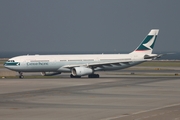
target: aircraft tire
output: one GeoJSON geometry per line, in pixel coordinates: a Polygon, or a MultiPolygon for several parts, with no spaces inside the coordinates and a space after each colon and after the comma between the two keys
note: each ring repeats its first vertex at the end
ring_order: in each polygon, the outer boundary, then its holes
{"type": "Polygon", "coordinates": [[[87,78],[99,78],[99,74],[91,74],[87,76],[89,77],[87,78]]]}
{"type": "Polygon", "coordinates": [[[71,74],[70,77],[73,78],[81,78],[81,76],[75,76],[71,74]]]}
{"type": "Polygon", "coordinates": [[[18,77],[21,79],[23,79],[25,77],[22,75],[18,77]]]}

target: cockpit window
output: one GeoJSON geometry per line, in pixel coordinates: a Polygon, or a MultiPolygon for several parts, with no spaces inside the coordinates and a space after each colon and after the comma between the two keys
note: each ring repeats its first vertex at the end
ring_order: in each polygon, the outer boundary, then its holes
{"type": "Polygon", "coordinates": [[[16,62],[13,60],[8,60],[8,62],[16,62]]]}

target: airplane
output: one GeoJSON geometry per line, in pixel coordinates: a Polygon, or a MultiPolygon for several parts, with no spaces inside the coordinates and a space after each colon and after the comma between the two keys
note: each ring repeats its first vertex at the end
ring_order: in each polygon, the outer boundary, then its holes
{"type": "Polygon", "coordinates": [[[24,72],[41,72],[41,75],[46,76],[51,76],[60,74],[64,72],[69,72],[71,78],[81,78],[81,76],[85,76],[88,75],[88,78],[100,78],[99,74],[95,74],[95,72],[100,71],[104,71],[117,70],[127,68],[132,66],[137,65],[143,62],[149,61],[160,57],[161,55],[156,54],[152,54],[159,30],[160,29],[152,29],[137,48],[133,51],[128,54],[87,54],[77,55],[79,54],[73,55],[27,55],[19,56],[11,58],[7,61],[4,63],[4,67],[11,70],[15,71],[19,73],[19,78],[24,78],[23,73],[24,72]]]}

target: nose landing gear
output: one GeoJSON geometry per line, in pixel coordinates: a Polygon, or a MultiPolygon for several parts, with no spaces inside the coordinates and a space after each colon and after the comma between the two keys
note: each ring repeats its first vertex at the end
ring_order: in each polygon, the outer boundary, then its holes
{"type": "Polygon", "coordinates": [[[19,78],[21,79],[25,78],[24,77],[22,72],[19,72],[19,78]]]}

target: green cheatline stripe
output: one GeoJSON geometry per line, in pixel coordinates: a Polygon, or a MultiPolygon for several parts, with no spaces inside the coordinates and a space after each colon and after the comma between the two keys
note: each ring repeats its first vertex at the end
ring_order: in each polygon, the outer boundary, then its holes
{"type": "Polygon", "coordinates": [[[16,62],[10,63],[7,62],[3,65],[8,66],[16,66],[21,64],[18,62],[16,62]]]}

